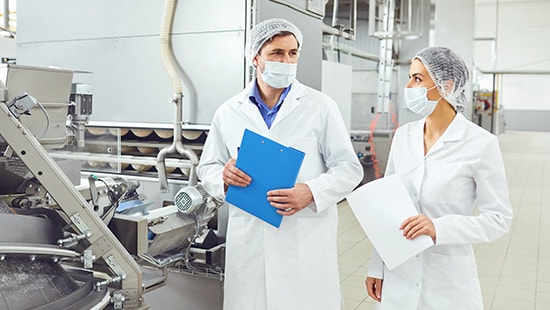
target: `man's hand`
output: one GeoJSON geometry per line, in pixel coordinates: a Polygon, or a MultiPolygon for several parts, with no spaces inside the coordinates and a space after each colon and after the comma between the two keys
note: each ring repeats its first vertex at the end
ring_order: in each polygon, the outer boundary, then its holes
{"type": "Polygon", "coordinates": [[[278,209],[277,212],[278,213],[285,216],[289,216],[294,214],[307,207],[310,203],[314,201],[312,193],[308,186],[304,183],[297,183],[294,188],[288,189],[282,189],[272,190],[267,193],[268,197],[268,200],[272,206],[278,209]]]}
{"type": "Polygon", "coordinates": [[[245,173],[239,169],[235,166],[236,160],[232,158],[225,164],[222,175],[223,180],[224,184],[225,190],[227,190],[227,186],[231,185],[236,186],[244,187],[249,185],[252,179],[245,173]]]}

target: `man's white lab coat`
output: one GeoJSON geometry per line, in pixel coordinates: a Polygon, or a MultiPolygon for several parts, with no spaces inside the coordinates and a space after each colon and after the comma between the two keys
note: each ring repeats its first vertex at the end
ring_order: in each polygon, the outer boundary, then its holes
{"type": "Polygon", "coordinates": [[[420,309],[424,310],[457,309],[483,309],[483,305],[475,258],[471,244],[490,242],[505,234],[508,230],[512,219],[512,213],[503,163],[497,137],[466,119],[462,114],[458,113],[446,131],[424,157],[423,128],[425,119],[410,123],[398,129],[392,143],[386,175],[400,174],[419,212],[432,219],[436,232],[436,245],[389,272],[377,252],[373,253],[368,273],[370,277],[383,278],[381,302],[378,309],[395,310],[420,309]],[[473,213],[476,206],[479,212],[473,213]]]}
{"type": "Polygon", "coordinates": [[[350,138],[336,103],[327,96],[296,81],[292,85],[270,129],[266,125],[256,105],[249,100],[253,80],[244,90],[220,106],[216,112],[201,157],[197,172],[203,184],[209,193],[218,197],[224,197],[222,174],[224,164],[231,158],[237,158],[239,145],[245,128],[249,129],[285,145],[290,146],[305,152],[305,157],[296,183],[307,183],[316,201],[295,215],[284,217],[279,230],[235,207],[230,204],[226,249],[226,263],[224,291],[224,310],[299,309],[331,310],[340,309],[341,303],[336,247],[338,218],[336,204],[355,188],[361,180],[363,171],[351,144],[350,138]]]}

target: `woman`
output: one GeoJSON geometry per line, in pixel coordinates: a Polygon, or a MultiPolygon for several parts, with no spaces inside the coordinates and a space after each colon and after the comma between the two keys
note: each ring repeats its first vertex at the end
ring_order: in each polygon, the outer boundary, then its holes
{"type": "Polygon", "coordinates": [[[379,302],[378,309],[483,309],[483,304],[472,244],[493,241],[508,232],[512,214],[504,168],[497,137],[466,119],[462,113],[466,102],[465,88],[469,77],[467,66],[461,58],[450,49],[442,47],[431,47],[420,50],[412,60],[409,73],[410,79],[405,88],[405,103],[410,110],[423,116],[421,120],[406,124],[396,131],[389,156],[386,175],[398,174],[403,180],[420,214],[404,220],[400,228],[407,239],[414,239],[421,235],[428,235],[434,240],[434,246],[390,271],[384,264],[377,252],[373,253],[365,283],[369,296],[379,302]]]}

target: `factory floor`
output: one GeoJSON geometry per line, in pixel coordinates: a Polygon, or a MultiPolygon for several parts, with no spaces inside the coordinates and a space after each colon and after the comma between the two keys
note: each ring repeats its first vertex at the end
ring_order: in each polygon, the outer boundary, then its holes
{"type": "MultiPolygon", "coordinates": [[[[499,135],[509,185],[510,197],[514,212],[514,216],[510,233],[492,243],[475,246],[480,281],[486,310],[537,310],[550,309],[550,132],[534,132],[508,131],[499,135]]],[[[339,228],[339,265],[346,310],[355,309],[365,310],[374,308],[375,303],[366,293],[364,282],[372,250],[372,246],[359,225],[346,201],[339,204],[340,223],[339,228]]]]}

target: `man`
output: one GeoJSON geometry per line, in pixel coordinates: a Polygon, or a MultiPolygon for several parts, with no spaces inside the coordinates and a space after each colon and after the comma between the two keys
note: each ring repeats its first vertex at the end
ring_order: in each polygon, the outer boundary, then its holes
{"type": "Polygon", "coordinates": [[[244,130],[249,129],[277,142],[304,151],[305,157],[294,188],[271,190],[266,197],[284,218],[278,229],[230,204],[226,243],[226,263],[224,292],[224,310],[297,309],[336,310],[342,305],[337,262],[337,232],[338,216],[336,204],[361,181],[363,170],[353,150],[350,139],[336,103],[327,96],[298,82],[294,77],[303,35],[296,26],[284,19],[270,19],[258,24],[250,31],[246,51],[247,59],[256,68],[257,76],[244,90],[220,106],[216,112],[196,171],[209,194],[223,198],[228,186],[247,186],[252,179],[234,165],[244,130]]]}

